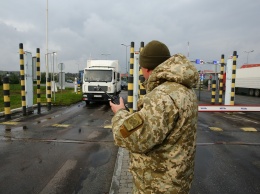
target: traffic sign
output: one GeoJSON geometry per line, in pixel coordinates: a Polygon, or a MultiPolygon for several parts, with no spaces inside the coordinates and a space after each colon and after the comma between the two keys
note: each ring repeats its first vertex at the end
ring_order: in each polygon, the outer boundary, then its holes
{"type": "Polygon", "coordinates": [[[196,59],[195,63],[197,64],[201,64],[201,60],[200,59],[196,59]]]}
{"type": "Polygon", "coordinates": [[[205,73],[204,75],[203,71],[201,71],[200,76],[200,80],[203,81],[205,77],[205,73]]]}

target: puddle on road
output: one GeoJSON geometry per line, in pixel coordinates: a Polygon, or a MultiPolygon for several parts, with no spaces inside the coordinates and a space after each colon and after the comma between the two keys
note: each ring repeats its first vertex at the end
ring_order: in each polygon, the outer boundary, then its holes
{"type": "Polygon", "coordinates": [[[103,165],[107,163],[107,161],[108,163],[111,156],[111,152],[110,151],[106,149],[101,149],[103,150],[100,150],[94,153],[90,156],[91,165],[94,167],[102,166],[103,165]]]}
{"type": "Polygon", "coordinates": [[[46,118],[41,120],[39,120],[33,123],[33,125],[38,125],[36,124],[42,123],[47,121],[61,116],[63,114],[59,114],[55,115],[51,117],[46,118]]]}
{"type": "Polygon", "coordinates": [[[0,131],[5,132],[14,132],[25,131],[27,128],[27,126],[21,126],[17,127],[11,126],[2,126],[0,129],[0,131]]]}
{"type": "Polygon", "coordinates": [[[103,133],[99,132],[100,131],[93,131],[89,136],[88,134],[88,139],[92,139],[96,138],[103,133]]]}

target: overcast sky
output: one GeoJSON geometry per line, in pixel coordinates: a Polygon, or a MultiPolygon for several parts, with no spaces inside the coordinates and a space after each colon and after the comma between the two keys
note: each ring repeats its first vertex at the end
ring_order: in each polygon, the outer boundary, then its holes
{"type": "MultiPolygon", "coordinates": [[[[260,0],[156,0],[78,0],[48,0],[48,52],[57,52],[55,62],[65,64],[65,72],[75,72],[85,67],[87,59],[112,59],[119,60],[121,72],[125,72],[126,66],[126,47],[120,44],[130,45],[131,41],[135,43],[135,50],[139,50],[142,40],[145,44],[152,40],[158,40],[163,42],[169,47],[171,54],[182,53],[189,56],[189,60],[202,59],[206,61],[220,60],[222,53],[227,60],[234,51],[238,52],[237,67],[247,62],[247,56],[249,63],[260,63],[260,26],[259,22],[260,14],[260,0]]],[[[1,0],[0,11],[0,70],[9,71],[20,71],[19,56],[19,43],[23,43],[24,50],[36,55],[36,48],[40,48],[41,54],[41,71],[46,71],[44,56],[46,52],[46,30],[47,0],[1,0]]],[[[129,46],[127,52],[127,60],[129,60],[129,46]]]]}

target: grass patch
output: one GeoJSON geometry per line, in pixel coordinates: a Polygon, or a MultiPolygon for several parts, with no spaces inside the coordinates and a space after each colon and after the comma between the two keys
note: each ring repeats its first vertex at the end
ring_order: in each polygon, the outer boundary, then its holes
{"type": "MultiPolygon", "coordinates": [[[[55,96],[53,92],[51,100],[53,106],[65,106],[73,104],[81,101],[82,99],[82,94],[77,94],[74,92],[74,88],[67,88],[64,90],[58,90],[55,94],[55,96]]],[[[12,109],[19,108],[22,106],[21,93],[21,85],[17,84],[10,84],[10,108],[12,109]]],[[[41,104],[43,105],[47,103],[46,92],[46,86],[41,86],[41,104]]],[[[0,88],[2,92],[0,96],[0,112],[4,111],[4,100],[3,91],[3,87],[1,84],[0,88]]],[[[37,104],[37,88],[35,85],[33,88],[33,104],[37,104]]]]}

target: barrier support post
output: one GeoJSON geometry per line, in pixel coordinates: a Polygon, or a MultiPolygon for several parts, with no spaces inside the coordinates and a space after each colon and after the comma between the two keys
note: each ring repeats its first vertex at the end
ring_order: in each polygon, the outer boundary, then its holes
{"type": "Polygon", "coordinates": [[[237,53],[235,50],[233,53],[233,58],[232,73],[231,88],[231,92],[230,105],[234,105],[235,97],[235,86],[236,70],[236,65],[237,53]]]}
{"type": "Polygon", "coordinates": [[[133,84],[134,80],[133,76],[134,60],[134,42],[131,42],[130,53],[130,66],[128,80],[128,96],[127,100],[128,102],[128,106],[130,113],[133,113],[133,84]]]}
{"type": "Polygon", "coordinates": [[[47,107],[48,111],[51,110],[51,85],[50,78],[47,78],[47,107]]]}
{"type": "Polygon", "coordinates": [[[219,85],[220,83],[219,92],[219,104],[222,104],[223,92],[223,88],[224,90],[223,86],[223,82],[224,68],[224,64],[225,66],[224,61],[224,56],[222,53],[221,58],[221,63],[220,76],[219,83],[220,81],[219,85]]]}
{"type": "Polygon", "coordinates": [[[216,90],[216,80],[212,80],[212,93],[211,100],[211,104],[215,104],[215,100],[216,90]]]}
{"type": "Polygon", "coordinates": [[[4,103],[4,108],[5,120],[10,120],[11,118],[10,102],[10,91],[9,76],[8,78],[7,76],[3,78],[3,87],[4,103]]]}
{"type": "MultiPolygon", "coordinates": [[[[146,93],[146,91],[142,84],[145,80],[144,75],[143,77],[143,73],[140,65],[139,67],[139,89],[140,93],[139,91],[140,100],[146,93]]],[[[140,47],[140,53],[144,47],[144,42],[141,42],[140,47]]]]}
{"type": "Polygon", "coordinates": [[[36,71],[37,79],[37,113],[40,114],[41,112],[41,97],[40,82],[41,81],[40,78],[41,80],[40,73],[40,50],[38,47],[36,50],[36,67],[37,73],[36,71]]]}
{"type": "Polygon", "coordinates": [[[19,45],[20,64],[20,72],[21,92],[22,108],[23,112],[23,116],[26,116],[26,103],[25,86],[25,80],[24,63],[24,56],[23,45],[21,42],[19,45]]]}

